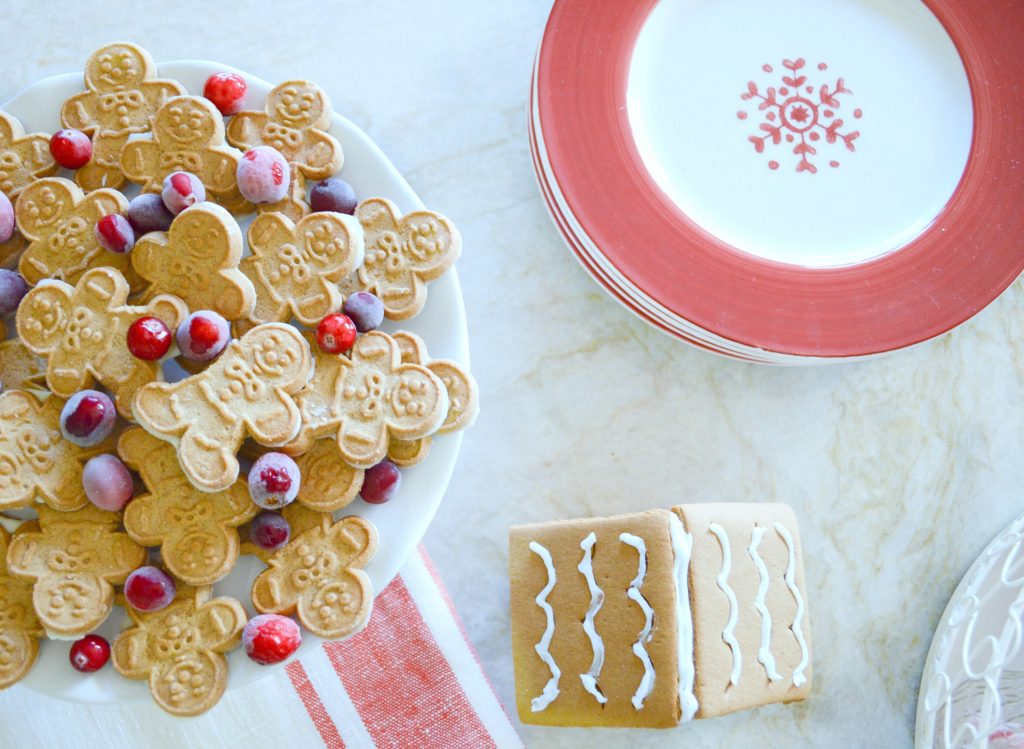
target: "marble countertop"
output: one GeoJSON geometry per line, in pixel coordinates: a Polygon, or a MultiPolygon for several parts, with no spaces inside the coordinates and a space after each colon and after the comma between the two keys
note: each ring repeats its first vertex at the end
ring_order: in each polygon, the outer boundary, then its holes
{"type": "Polygon", "coordinates": [[[78,6],[71,36],[68,17],[25,5],[5,9],[7,34],[0,99],[40,76],[77,69],[87,52],[118,37],[136,40],[161,59],[213,56],[266,78],[311,77],[329,91],[336,109],[361,126],[386,152],[428,205],[454,218],[465,238],[460,270],[468,313],[474,372],[481,386],[483,414],[466,437],[451,486],[426,541],[501,700],[515,716],[508,618],[507,527],[517,523],[631,511],[699,501],[784,501],[793,505],[801,521],[815,650],[813,695],[804,705],[770,707],[663,731],[520,728],[526,746],[538,749],[587,745],[591,749],[677,745],[692,747],[910,747],[920,674],[937,619],[961,575],[988,541],[1021,511],[1024,435],[1024,296],[1019,283],[967,325],[940,340],[864,364],[785,370],[747,365],[700,353],[656,332],[611,301],[577,264],[553,228],[534,183],[527,141],[525,104],[531,64],[551,0],[336,3],[320,4],[315,24],[310,3],[252,2],[246,8],[206,2],[132,3],[127,13],[91,0],[78,6]]]}

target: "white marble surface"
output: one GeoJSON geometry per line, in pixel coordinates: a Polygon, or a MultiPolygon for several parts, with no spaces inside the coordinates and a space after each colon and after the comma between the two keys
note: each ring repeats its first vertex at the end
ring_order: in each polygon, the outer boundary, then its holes
{"type": "Polygon", "coordinates": [[[1024,399],[1021,395],[1024,330],[1024,297],[1019,284],[976,319],[942,340],[869,363],[803,370],[754,367],[696,352],[657,333],[607,299],[561,244],[534,185],[526,138],[524,105],[531,63],[551,0],[308,3],[254,2],[243,5],[196,2],[114,4],[89,0],[58,14],[30,4],[7,4],[0,98],[39,76],[78,69],[91,49],[116,38],[136,39],[159,59],[212,57],[272,80],[304,75],[326,87],[337,109],[356,122],[385,150],[427,203],[456,220],[466,240],[460,268],[469,316],[474,371],[481,385],[483,413],[466,439],[449,493],[426,540],[501,699],[514,714],[507,603],[506,534],[509,524],[669,506],[680,501],[785,501],[794,505],[802,524],[815,648],[815,684],[811,700],[798,706],[775,706],[661,732],[521,728],[530,749],[554,747],[906,747],[911,745],[919,676],[936,620],[959,577],[988,540],[1022,509],[1018,488],[1024,480],[1024,399]]]}

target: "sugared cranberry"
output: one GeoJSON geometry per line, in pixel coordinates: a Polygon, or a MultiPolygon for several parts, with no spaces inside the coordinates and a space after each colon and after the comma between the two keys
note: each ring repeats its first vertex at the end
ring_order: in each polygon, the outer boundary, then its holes
{"type": "Polygon", "coordinates": [[[128,219],[136,235],[140,236],[150,231],[165,231],[169,230],[174,217],[165,205],[161,195],[150,193],[142,193],[131,200],[128,207],[128,219]]]}
{"type": "Polygon", "coordinates": [[[108,214],[100,219],[95,226],[95,231],[98,242],[101,246],[110,251],[119,254],[127,253],[133,248],[135,241],[134,231],[128,219],[120,214],[108,214]]]}
{"type": "Polygon", "coordinates": [[[392,462],[386,459],[365,471],[363,484],[359,494],[366,503],[377,504],[382,504],[391,500],[397,492],[401,483],[401,473],[397,466],[392,462]]]}
{"type": "Polygon", "coordinates": [[[149,361],[155,361],[166,355],[170,348],[172,341],[172,335],[166,323],[156,317],[142,317],[133,322],[129,327],[127,334],[127,345],[131,353],[137,358],[149,361]]]}
{"type": "Polygon", "coordinates": [[[205,187],[199,178],[193,174],[181,171],[177,171],[168,175],[164,180],[161,196],[165,206],[170,213],[176,216],[189,207],[206,200],[206,192],[205,187]]]}
{"type": "Polygon", "coordinates": [[[250,539],[256,546],[267,551],[274,551],[284,546],[290,538],[290,523],[278,513],[266,511],[257,515],[251,522],[249,531],[250,539]]]}
{"type": "Polygon", "coordinates": [[[148,612],[157,611],[166,607],[173,601],[176,591],[176,585],[173,579],[162,570],[153,566],[145,566],[137,569],[128,576],[124,586],[124,594],[129,605],[138,610],[148,612]]]}
{"type": "Polygon", "coordinates": [[[231,116],[238,113],[243,107],[247,91],[247,85],[243,77],[235,73],[215,73],[208,78],[204,86],[203,95],[213,103],[223,116],[231,116]]]}
{"type": "Polygon", "coordinates": [[[16,224],[15,216],[12,203],[6,195],[0,192],[0,243],[7,242],[13,235],[16,224]]]}
{"type": "Polygon", "coordinates": [[[61,166],[68,169],[76,169],[80,168],[90,161],[93,149],[91,140],[85,133],[72,129],[66,129],[56,132],[51,138],[49,144],[50,153],[56,162],[61,166]]]}
{"type": "Polygon", "coordinates": [[[366,291],[359,291],[350,295],[344,302],[343,311],[353,322],[359,332],[365,332],[376,329],[382,324],[384,317],[384,305],[378,296],[366,291]]]}
{"type": "Polygon", "coordinates": [[[179,350],[186,359],[202,362],[211,360],[220,354],[231,339],[230,326],[225,318],[213,311],[201,310],[189,315],[178,328],[176,335],[176,342],[179,350]]]}
{"type": "Polygon", "coordinates": [[[263,509],[278,509],[291,503],[298,494],[301,478],[299,468],[293,459],[283,453],[271,452],[261,456],[253,463],[248,475],[248,484],[251,497],[254,503],[263,509]]]}
{"type": "Polygon", "coordinates": [[[16,311],[22,299],[29,290],[28,284],[20,274],[14,271],[6,269],[0,269],[0,315],[6,315],[16,311]]]}
{"type": "Polygon", "coordinates": [[[73,668],[82,673],[92,673],[98,671],[108,662],[111,652],[110,646],[106,639],[98,635],[89,634],[74,643],[71,647],[69,655],[70,662],[73,668]]]}
{"type": "Polygon", "coordinates": [[[248,622],[243,630],[242,639],[246,654],[255,662],[262,665],[270,665],[282,662],[294,653],[301,643],[301,632],[297,623],[288,617],[275,614],[263,614],[255,617],[248,622]]]}
{"type": "Polygon", "coordinates": [[[283,155],[273,147],[259,146],[246,152],[238,163],[237,172],[237,182],[240,193],[249,201],[258,204],[274,203],[283,199],[287,192],[289,180],[289,166],[283,155]]]}
{"type": "Polygon", "coordinates": [[[353,215],[358,202],[353,188],[345,181],[339,178],[333,177],[316,182],[310,191],[310,207],[313,212],[329,211],[353,215]]]}
{"type": "Polygon", "coordinates": [[[110,435],[116,423],[116,410],[110,397],[104,393],[94,390],[85,390],[75,393],[65,404],[60,415],[60,428],[65,439],[81,447],[89,447],[97,445],[110,435]]]}
{"type": "Polygon", "coordinates": [[[116,512],[122,510],[131,498],[133,493],[133,481],[130,473],[122,461],[112,454],[102,454],[90,458],[86,463],[82,472],[83,489],[90,502],[101,509],[116,512]]]}
{"type": "Polygon", "coordinates": [[[346,315],[339,312],[325,316],[319,323],[316,330],[316,336],[318,344],[323,351],[327,353],[337,354],[346,352],[354,345],[357,335],[357,329],[355,323],[346,315]]]}

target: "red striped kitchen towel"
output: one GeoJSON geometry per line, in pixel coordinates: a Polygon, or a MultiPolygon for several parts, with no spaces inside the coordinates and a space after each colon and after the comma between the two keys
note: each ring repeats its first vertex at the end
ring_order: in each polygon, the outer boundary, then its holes
{"type": "Polygon", "coordinates": [[[0,747],[11,749],[29,747],[171,747],[327,747],[331,749],[375,747],[430,749],[519,749],[521,743],[485,675],[444,586],[422,546],[397,577],[377,598],[369,627],[346,641],[327,643],[253,685],[230,691],[212,711],[195,719],[173,719],[148,702],[119,706],[86,706],[56,701],[18,686],[0,694],[0,747]]]}

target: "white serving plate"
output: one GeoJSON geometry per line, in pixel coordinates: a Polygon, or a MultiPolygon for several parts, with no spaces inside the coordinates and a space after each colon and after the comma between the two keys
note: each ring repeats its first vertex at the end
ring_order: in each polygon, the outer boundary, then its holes
{"type": "MultiPolygon", "coordinates": [[[[367,571],[376,593],[387,586],[421,540],[442,499],[457,460],[462,434],[458,433],[435,438],[429,457],[420,465],[403,470],[400,493],[389,504],[373,506],[358,499],[337,515],[357,514],[373,522],[380,533],[380,546],[367,571]]],[[[150,698],[146,682],[129,680],[121,676],[109,665],[96,674],[86,675],[73,671],[67,658],[71,642],[44,641],[37,664],[22,684],[33,690],[66,701],[100,704],[120,703],[150,698]]],[[[336,113],[329,132],[341,142],[345,158],[341,176],[352,185],[360,199],[378,195],[394,201],[404,213],[425,206],[385,155],[359,127],[336,113]]],[[[426,342],[432,357],[452,359],[469,367],[468,338],[464,304],[457,274],[454,268],[430,285],[428,303],[420,315],[399,325],[386,321],[382,329],[387,332],[403,329],[418,333],[426,342]]],[[[30,85],[0,107],[19,119],[27,131],[51,133],[61,128],[59,113],[63,100],[84,89],[81,72],[46,78],[30,85]]],[[[160,77],[177,79],[194,95],[201,95],[204,82],[214,72],[237,72],[244,76],[249,86],[245,109],[261,109],[272,84],[231,67],[207,61],[187,60],[158,64],[160,77]]],[[[215,594],[233,596],[242,602],[251,617],[255,612],[249,594],[251,582],[264,566],[256,557],[242,556],[234,572],[215,586],[215,594]]],[[[256,666],[239,648],[230,653],[228,690],[243,686],[271,673],[276,667],[256,666]]],[[[117,607],[98,632],[112,641],[127,617],[117,607]]],[[[304,630],[303,642],[293,659],[320,645],[320,639],[304,630]]],[[[237,218],[245,236],[252,215],[237,218]]],[[[125,190],[130,196],[138,190],[125,190]]]]}

